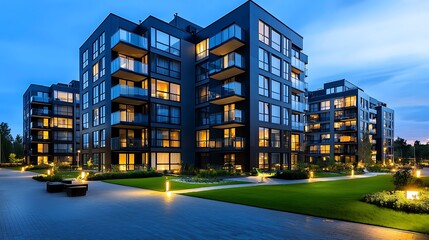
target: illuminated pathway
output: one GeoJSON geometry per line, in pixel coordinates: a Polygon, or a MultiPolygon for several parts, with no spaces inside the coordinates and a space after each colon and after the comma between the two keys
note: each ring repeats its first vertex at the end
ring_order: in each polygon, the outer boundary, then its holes
{"type": "Polygon", "coordinates": [[[162,193],[100,182],[90,182],[87,197],[68,198],[65,193],[54,193],[50,194],[45,191],[45,184],[30,179],[31,173],[21,173],[14,171],[0,169],[0,239],[152,239],[339,239],[428,239],[427,235],[367,225],[326,219],[263,209],[184,196],[179,195],[162,193]]]}

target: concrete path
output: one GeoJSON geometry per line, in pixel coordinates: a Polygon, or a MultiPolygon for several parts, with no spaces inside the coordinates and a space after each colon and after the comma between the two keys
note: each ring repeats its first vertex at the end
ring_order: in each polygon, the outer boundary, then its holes
{"type": "Polygon", "coordinates": [[[22,173],[15,171],[0,169],[0,239],[107,239],[294,239],[429,239],[427,235],[367,225],[326,219],[257,208],[172,194],[162,193],[100,182],[89,182],[89,190],[86,197],[68,198],[65,193],[46,193],[45,188],[45,183],[36,182],[30,178],[33,173],[22,173]]]}
{"type": "Polygon", "coordinates": [[[243,184],[225,185],[209,187],[172,191],[172,193],[179,194],[185,193],[206,191],[210,190],[234,188],[249,187],[267,185],[295,184],[317,182],[335,181],[342,180],[347,180],[372,177],[379,175],[383,175],[385,173],[369,173],[365,174],[357,175],[353,176],[345,176],[331,177],[319,178],[296,180],[289,180],[270,178],[264,178],[261,182],[261,177],[252,176],[250,177],[245,177],[227,178],[224,180],[231,181],[238,181],[249,182],[249,184],[243,184]]]}

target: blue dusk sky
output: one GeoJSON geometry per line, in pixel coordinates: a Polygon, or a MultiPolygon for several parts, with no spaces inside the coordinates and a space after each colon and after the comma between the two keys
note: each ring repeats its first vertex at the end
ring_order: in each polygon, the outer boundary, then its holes
{"type": "MultiPolygon", "coordinates": [[[[256,0],[257,3],[304,37],[304,51],[309,57],[309,89],[314,90],[322,87],[324,82],[345,78],[360,87],[371,96],[386,103],[395,110],[395,135],[406,139],[410,143],[416,139],[427,143],[429,135],[429,1],[399,0],[364,0],[360,1],[354,0],[256,0]]],[[[131,0],[124,1],[114,0],[77,0],[73,1],[43,0],[34,1],[14,0],[3,1],[0,10],[0,20],[1,24],[0,43],[2,51],[0,58],[0,122],[8,122],[12,130],[13,135],[22,134],[22,95],[31,83],[47,85],[60,82],[68,83],[71,79],[78,79],[78,50],[81,45],[110,12],[135,22],[151,15],[170,22],[174,13],[204,27],[245,2],[244,0],[203,1],[199,0],[161,0],[153,1],[131,0]]]]}

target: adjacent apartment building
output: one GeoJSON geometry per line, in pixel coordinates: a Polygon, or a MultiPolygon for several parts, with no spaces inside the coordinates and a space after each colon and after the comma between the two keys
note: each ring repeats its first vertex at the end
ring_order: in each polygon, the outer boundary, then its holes
{"type": "Polygon", "coordinates": [[[74,165],[78,165],[78,160],[77,151],[80,147],[79,133],[80,125],[80,116],[79,81],[74,80],[67,84],[60,83],[51,85],[50,87],[41,85],[31,84],[23,95],[23,140],[25,160],[26,164],[45,164],[58,161],[64,164],[74,165]]]}
{"type": "Polygon", "coordinates": [[[307,57],[303,52],[303,38],[297,33],[252,1],[248,1],[205,28],[175,15],[173,20],[168,23],[151,16],[136,24],[111,13],[80,47],[80,91],[81,95],[82,143],[81,158],[84,163],[90,159],[102,170],[115,166],[122,170],[132,170],[139,166],[151,167],[157,170],[178,170],[182,167],[195,166],[201,168],[216,167],[249,171],[254,167],[265,169],[293,168],[299,159],[303,160],[304,122],[304,113],[308,108],[306,95],[307,85],[305,81],[307,57]]]}
{"type": "Polygon", "coordinates": [[[323,89],[309,92],[309,110],[306,116],[307,125],[306,128],[306,161],[310,163],[332,162],[353,163],[359,161],[359,150],[364,134],[369,134],[369,138],[372,145],[372,160],[381,163],[389,163],[393,162],[394,123],[394,111],[386,106],[386,104],[375,99],[367,95],[362,89],[343,79],[336,81],[325,83],[323,89]]]}

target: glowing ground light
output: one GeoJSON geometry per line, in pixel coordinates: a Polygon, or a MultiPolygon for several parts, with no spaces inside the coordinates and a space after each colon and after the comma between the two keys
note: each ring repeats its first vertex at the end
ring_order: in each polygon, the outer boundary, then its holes
{"type": "Polygon", "coordinates": [[[47,175],[50,176],[51,174],[51,170],[49,168],[47,171],[47,175]]]}
{"type": "Polygon", "coordinates": [[[417,170],[416,173],[416,177],[419,178],[421,177],[421,170],[417,170]]]}
{"type": "Polygon", "coordinates": [[[166,178],[165,189],[166,192],[169,192],[170,188],[170,183],[168,179],[169,178],[166,178]]]}
{"type": "Polygon", "coordinates": [[[354,170],[352,168],[351,173],[351,177],[354,177],[354,170]]]}
{"type": "Polygon", "coordinates": [[[416,191],[407,190],[406,193],[406,198],[412,200],[418,200],[419,198],[419,193],[420,192],[416,191]]]}
{"type": "Polygon", "coordinates": [[[312,171],[310,171],[310,179],[314,178],[314,172],[312,171]]]}
{"type": "Polygon", "coordinates": [[[21,169],[21,173],[25,171],[25,167],[22,167],[21,169]]]}

